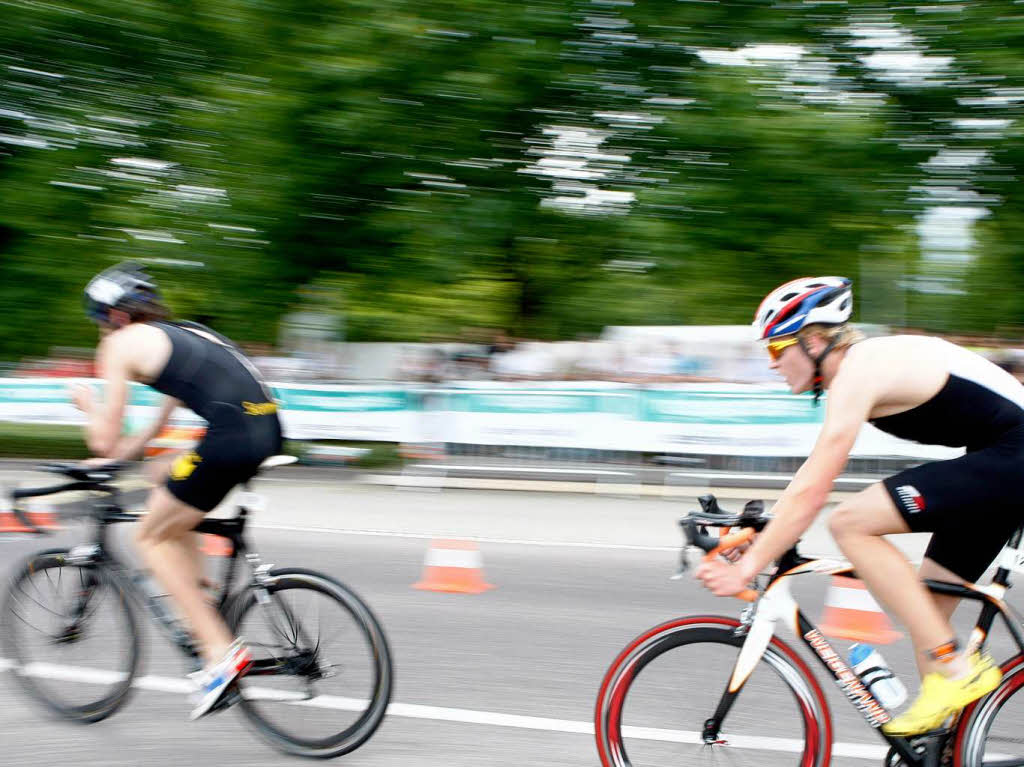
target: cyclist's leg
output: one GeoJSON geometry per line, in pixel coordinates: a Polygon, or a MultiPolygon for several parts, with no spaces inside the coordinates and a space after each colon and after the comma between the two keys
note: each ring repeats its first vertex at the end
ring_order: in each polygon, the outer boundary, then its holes
{"type": "Polygon", "coordinates": [[[958,644],[949,621],[950,602],[942,607],[917,579],[912,586],[905,580],[895,578],[879,558],[882,547],[861,543],[866,536],[908,531],[933,533],[925,557],[968,582],[980,577],[1019,518],[1013,490],[1024,453],[1024,436],[1011,434],[1001,442],[951,460],[925,464],[902,471],[874,487],[874,498],[888,500],[887,509],[874,504],[851,504],[833,524],[837,539],[873,592],[896,613],[909,629],[924,674],[921,693],[908,710],[882,728],[887,734],[905,736],[937,728],[953,713],[997,686],[1001,673],[986,654],[966,655],[958,644]],[[913,607],[907,610],[908,596],[913,607]]]}
{"type": "MultiPolygon", "coordinates": [[[[172,465],[184,451],[180,450],[175,450],[147,460],[143,465],[144,474],[149,482],[154,486],[159,486],[165,483],[169,475],[172,465]]],[[[199,533],[192,533],[189,537],[192,542],[190,552],[193,558],[196,571],[200,573],[200,585],[204,588],[210,588],[214,585],[202,574],[204,561],[201,549],[201,539],[199,533]]]]}
{"type": "MultiPolygon", "coordinates": [[[[952,571],[925,555],[919,568],[918,574],[921,580],[935,580],[959,584],[965,583],[964,579],[952,571]]],[[[938,609],[946,621],[950,623],[952,615],[961,601],[960,597],[929,592],[938,609]]],[[[922,677],[928,670],[925,657],[918,652],[915,657],[919,672],[922,677]]]]}
{"type": "Polygon", "coordinates": [[[175,450],[155,457],[146,459],[143,465],[143,471],[146,478],[152,485],[158,486],[164,483],[169,475],[172,463],[181,455],[183,451],[175,450]]]}
{"type": "MultiPolygon", "coordinates": [[[[935,580],[958,584],[966,583],[965,579],[929,557],[925,556],[918,570],[918,574],[921,580],[935,580]]],[[[932,597],[945,618],[949,620],[962,598],[952,595],[938,594],[931,592],[932,597]]]]}
{"type": "Polygon", "coordinates": [[[897,509],[885,487],[879,483],[869,487],[839,505],[829,518],[829,526],[838,546],[851,563],[872,594],[907,627],[912,643],[920,656],[948,641],[954,635],[949,621],[921,580],[918,573],[903,554],[882,535],[912,532],[897,509]]]}
{"type": "Polygon", "coordinates": [[[164,486],[152,490],[147,506],[148,513],[139,523],[136,540],[141,556],[154,575],[182,611],[200,642],[200,649],[207,662],[216,661],[226,653],[235,639],[218,612],[211,606],[199,585],[202,574],[196,557],[193,530],[203,518],[204,512],[188,505],[177,499],[164,486]]]}
{"type": "Polygon", "coordinates": [[[177,457],[171,466],[166,485],[152,492],[149,524],[140,531],[140,542],[150,566],[182,610],[199,640],[206,667],[192,678],[197,688],[191,718],[198,718],[214,710],[240,675],[244,674],[251,664],[251,652],[241,641],[236,640],[221,616],[207,601],[200,587],[201,569],[197,567],[193,532],[205,513],[214,509],[237,483],[251,476],[259,465],[246,459],[247,439],[238,429],[211,426],[205,438],[195,449],[177,457]]]}

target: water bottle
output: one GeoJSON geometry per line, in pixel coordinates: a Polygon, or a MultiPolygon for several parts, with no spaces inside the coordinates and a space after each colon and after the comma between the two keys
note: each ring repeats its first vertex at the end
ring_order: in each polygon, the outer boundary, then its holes
{"type": "Polygon", "coordinates": [[[872,645],[857,643],[851,646],[849,653],[849,665],[885,709],[892,710],[905,702],[907,695],[906,688],[892,672],[881,654],[872,645]]]}
{"type": "Polygon", "coordinates": [[[140,571],[133,574],[133,580],[135,584],[147,599],[147,605],[151,612],[167,627],[171,629],[175,628],[176,617],[164,602],[168,596],[148,574],[140,571]]]}

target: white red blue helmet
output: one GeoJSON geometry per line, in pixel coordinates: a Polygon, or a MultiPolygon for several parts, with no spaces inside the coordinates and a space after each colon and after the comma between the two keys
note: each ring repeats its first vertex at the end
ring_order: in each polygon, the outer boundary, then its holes
{"type": "Polygon", "coordinates": [[[758,340],[767,340],[796,333],[804,326],[817,323],[837,326],[848,321],[852,313],[852,299],[851,280],[836,276],[820,277],[806,277],[791,281],[775,289],[762,301],[755,314],[753,324],[758,340]]]}

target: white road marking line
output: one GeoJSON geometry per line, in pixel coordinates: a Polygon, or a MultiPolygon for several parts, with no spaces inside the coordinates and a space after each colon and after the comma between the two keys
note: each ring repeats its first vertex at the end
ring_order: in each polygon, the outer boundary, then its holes
{"type": "Polygon", "coordinates": [[[273,477],[261,476],[252,480],[254,485],[265,482],[272,482],[307,485],[318,486],[324,486],[331,485],[336,486],[343,483],[343,479],[324,480],[281,477],[273,477]]]}
{"type": "MultiPolygon", "coordinates": [[[[266,524],[250,524],[252,528],[259,529],[305,533],[362,536],[373,536],[427,540],[442,539],[455,539],[479,543],[516,545],[546,547],[553,547],[652,552],[679,552],[683,544],[672,546],[661,546],[575,541],[554,541],[531,539],[502,538],[483,536],[475,536],[450,532],[425,533],[364,529],[327,528],[266,524]]],[[[811,551],[805,545],[800,548],[803,555],[813,557],[831,556],[826,553],[811,551]]],[[[914,563],[919,565],[919,560],[910,559],[914,563]]]]}
{"type": "Polygon", "coordinates": [[[551,541],[528,539],[499,538],[449,533],[417,533],[400,531],[328,528],[265,524],[251,524],[255,529],[320,534],[391,537],[415,539],[454,539],[484,543],[524,545],[548,547],[584,548],[668,552],[678,552],[683,544],[672,546],[657,546],[575,541],[551,541]]]}
{"type": "MultiPolygon", "coordinates": [[[[395,488],[492,490],[534,492],[558,492],[593,495],[616,496],[631,498],[636,496],[694,498],[711,491],[720,499],[748,499],[755,497],[767,500],[779,499],[784,491],[782,487],[772,488],[761,488],[717,486],[709,482],[699,486],[686,486],[656,483],[647,485],[610,482],[581,482],[557,480],[493,479],[469,477],[452,477],[439,473],[433,476],[369,474],[353,481],[370,486],[390,486],[395,488]]],[[[854,497],[857,493],[850,491],[831,491],[826,499],[830,504],[854,497]]]]}
{"type": "Polygon", "coordinates": [[[597,476],[635,476],[637,472],[633,471],[628,471],[579,468],[549,468],[518,466],[480,466],[433,464],[414,464],[407,468],[421,468],[450,471],[485,472],[508,472],[546,474],[590,475],[597,476]]]}
{"type": "MultiPolygon", "coordinates": [[[[388,706],[388,716],[588,735],[594,735],[592,722],[508,714],[494,712],[393,702],[388,706]]],[[[264,700],[278,700],[308,707],[339,710],[361,710],[367,701],[353,698],[323,695],[310,699],[295,699],[297,693],[255,686],[246,690],[246,697],[264,700]]],[[[30,674],[36,673],[47,678],[86,683],[106,684],[125,678],[120,672],[51,664],[33,663],[28,668],[30,674]]],[[[626,726],[623,731],[627,737],[646,740],[701,744],[700,732],[626,726]]],[[[733,736],[728,739],[731,746],[738,748],[790,752],[798,752],[803,742],[794,739],[753,736],[733,736]]],[[[149,691],[186,694],[194,689],[187,679],[143,675],[132,682],[134,687],[149,691]]],[[[833,755],[877,760],[884,757],[887,748],[878,745],[851,743],[834,743],[833,755]]],[[[10,659],[0,658],[0,670],[13,668],[17,665],[10,659]]]]}

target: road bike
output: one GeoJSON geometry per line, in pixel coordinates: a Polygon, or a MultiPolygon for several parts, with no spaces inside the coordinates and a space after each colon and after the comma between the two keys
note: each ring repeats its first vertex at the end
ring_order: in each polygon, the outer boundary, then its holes
{"type": "MultiPolygon", "coordinates": [[[[697,615],[677,618],[647,630],[630,642],[615,659],[602,680],[595,709],[595,730],[598,753],[604,767],[636,767],[652,765],[691,765],[705,761],[726,764],[796,764],[802,767],[827,767],[833,757],[871,758],[882,751],[886,767],[1011,767],[1024,765],[1024,699],[1013,697],[1024,685],[1024,637],[1020,615],[1004,600],[1012,572],[1024,572],[1023,526],[1014,532],[1000,556],[991,583],[984,585],[925,581],[931,591],[982,603],[968,643],[968,652],[985,646],[996,617],[1002,617],[1016,650],[1001,666],[1004,678],[994,691],[967,707],[941,730],[911,738],[888,737],[879,728],[892,717],[800,608],[791,590],[796,579],[815,574],[857,578],[848,561],[802,557],[794,546],[781,557],[762,592],[751,589],[738,596],[751,602],[739,616],[697,615]],[[889,748],[834,743],[831,711],[816,676],[800,654],[776,634],[786,626],[808,649],[867,723],[889,748]]],[[[750,501],[740,513],[724,512],[713,495],[700,497],[701,508],[680,520],[686,541],[680,573],[685,569],[688,546],[698,547],[711,556],[749,541],[771,518],[760,501],[750,501]],[[711,527],[723,528],[724,536],[710,535],[711,527]]]]}
{"type": "MultiPolygon", "coordinates": [[[[230,553],[224,557],[219,592],[211,597],[233,633],[245,639],[255,658],[251,668],[226,695],[221,707],[236,705],[252,728],[274,748],[302,757],[327,758],[349,753],[366,742],[382,722],[389,704],[393,682],[391,654],[384,631],[368,605],[350,588],[330,576],[309,569],[265,564],[246,536],[247,519],[262,502],[246,485],[233,518],[205,518],[195,531],[225,539],[230,553]],[[240,564],[247,566],[248,578],[239,576],[240,564]]],[[[15,569],[0,615],[1,644],[18,681],[30,695],[59,717],[86,724],[107,718],[125,703],[134,687],[189,693],[190,685],[183,677],[137,677],[142,649],[137,612],[141,609],[182,654],[188,671],[201,668],[198,649],[190,632],[146,573],[120,559],[114,552],[111,526],[137,520],[140,514],[124,510],[114,480],[127,463],[92,466],[81,464],[44,464],[38,468],[67,477],[60,485],[15,489],[11,495],[14,514],[30,531],[45,533],[20,506],[25,499],[71,491],[84,491],[87,500],[70,516],[84,519],[91,529],[85,544],[36,552],[15,569]]],[[[295,461],[286,455],[265,460],[261,470],[295,461]]]]}

